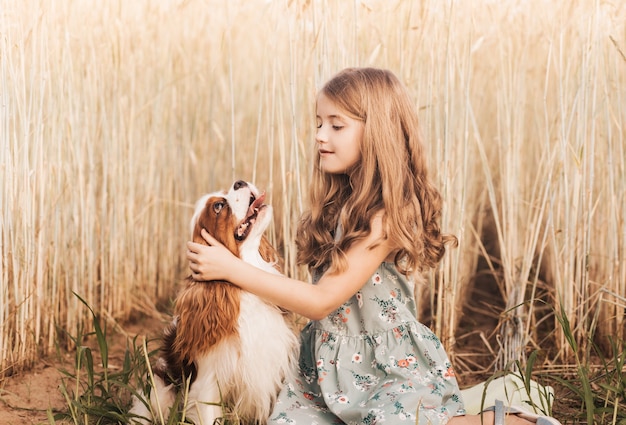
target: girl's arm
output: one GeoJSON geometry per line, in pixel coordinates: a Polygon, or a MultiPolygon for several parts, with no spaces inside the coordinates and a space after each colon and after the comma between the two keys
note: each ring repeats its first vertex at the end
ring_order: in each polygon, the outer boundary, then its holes
{"type": "Polygon", "coordinates": [[[333,274],[325,273],[316,285],[263,271],[247,263],[236,257],[203,229],[203,236],[210,246],[188,242],[188,257],[193,278],[197,280],[226,280],[268,301],[313,320],[320,320],[336,309],[360,289],[392,251],[391,247],[384,241],[371,249],[367,248],[376,241],[380,242],[383,232],[382,219],[380,214],[373,218],[371,227],[372,231],[366,238],[355,243],[346,251],[347,267],[344,272],[333,274]]]}

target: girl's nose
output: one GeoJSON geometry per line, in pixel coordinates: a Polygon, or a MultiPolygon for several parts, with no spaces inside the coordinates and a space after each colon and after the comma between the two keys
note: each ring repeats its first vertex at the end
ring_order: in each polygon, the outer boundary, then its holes
{"type": "Polygon", "coordinates": [[[315,139],[316,141],[321,143],[323,142],[327,142],[327,135],[325,130],[323,126],[322,126],[318,128],[315,135],[315,139]]]}

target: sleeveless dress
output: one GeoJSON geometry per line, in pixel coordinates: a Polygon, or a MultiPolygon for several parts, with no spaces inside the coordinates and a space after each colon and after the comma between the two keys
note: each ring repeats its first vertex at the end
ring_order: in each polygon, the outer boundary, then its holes
{"type": "MultiPolygon", "coordinates": [[[[400,273],[393,263],[386,262],[381,264],[369,281],[354,296],[323,320],[309,322],[301,332],[301,352],[299,362],[299,373],[285,383],[268,421],[269,424],[315,425],[328,424],[395,424],[444,425],[451,417],[465,414],[462,398],[451,364],[441,343],[432,331],[416,320],[413,282],[400,273]]],[[[314,284],[319,280],[319,276],[314,276],[314,284]]]]}

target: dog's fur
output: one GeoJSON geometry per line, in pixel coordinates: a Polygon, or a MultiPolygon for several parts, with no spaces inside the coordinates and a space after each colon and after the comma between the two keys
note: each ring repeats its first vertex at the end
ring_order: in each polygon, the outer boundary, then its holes
{"type": "MultiPolygon", "coordinates": [[[[194,281],[190,276],[176,300],[174,321],[165,331],[160,358],[155,366],[155,387],[151,392],[148,404],[135,399],[131,413],[152,420],[159,406],[165,419],[179,391],[184,391],[185,380],[190,379],[186,416],[197,424],[212,425],[215,419],[222,416],[222,405],[234,411],[243,423],[265,423],[270,413],[283,379],[295,368],[299,343],[291,321],[284,311],[227,282],[219,281],[206,282],[194,281]]],[[[200,233],[202,227],[241,259],[263,270],[278,274],[275,251],[263,234],[272,218],[272,208],[263,203],[264,197],[252,184],[237,180],[228,192],[218,192],[206,195],[197,202],[191,224],[192,241],[207,245],[200,233]]]]}

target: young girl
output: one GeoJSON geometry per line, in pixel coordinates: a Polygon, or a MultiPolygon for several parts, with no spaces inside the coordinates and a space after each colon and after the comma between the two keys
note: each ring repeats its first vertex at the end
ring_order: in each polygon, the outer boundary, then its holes
{"type": "MultiPolygon", "coordinates": [[[[317,98],[317,145],[310,195],[310,211],[304,214],[297,233],[298,262],[308,266],[313,276],[313,284],[262,272],[235,257],[207,233],[202,232],[210,246],[188,243],[188,257],[194,280],[226,280],[271,302],[311,319],[301,334],[300,371],[294,382],[286,382],[269,421],[278,424],[377,424],[383,422],[416,424],[481,424],[494,424],[494,412],[485,412],[483,417],[466,415],[452,366],[438,338],[425,326],[416,320],[412,274],[428,267],[434,267],[444,255],[446,242],[456,243],[456,237],[440,233],[441,196],[429,178],[415,108],[405,88],[390,71],[371,68],[351,68],[340,72],[323,87],[317,98]]],[[[506,424],[530,423],[516,416],[508,416],[506,424]]]]}

